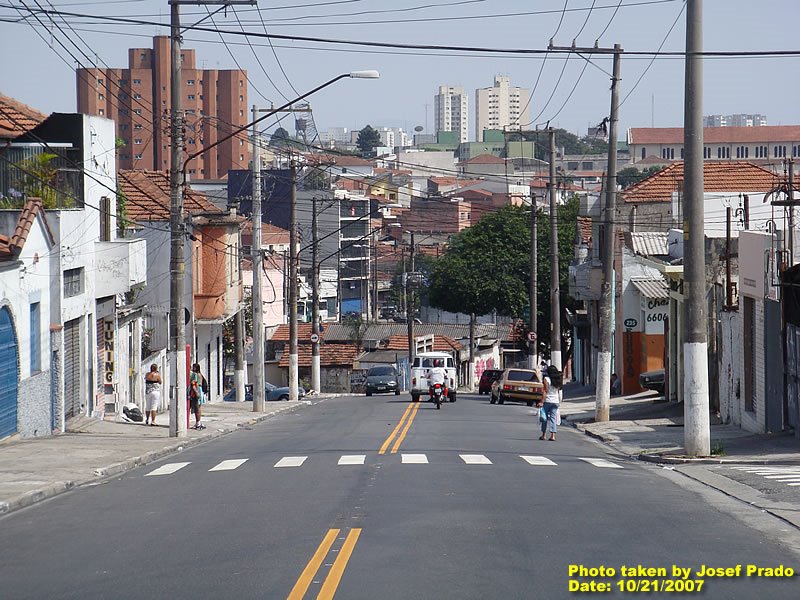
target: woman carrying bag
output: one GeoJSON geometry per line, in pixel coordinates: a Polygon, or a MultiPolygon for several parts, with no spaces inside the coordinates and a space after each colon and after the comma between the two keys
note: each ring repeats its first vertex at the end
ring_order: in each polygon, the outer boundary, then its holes
{"type": "Polygon", "coordinates": [[[547,369],[546,374],[543,379],[544,387],[544,403],[540,413],[540,421],[542,434],[538,439],[545,440],[548,428],[550,432],[549,441],[555,441],[556,437],[558,421],[558,411],[560,403],[560,392],[563,382],[562,374],[556,366],[550,365],[547,369]],[[541,411],[544,412],[545,419],[541,420],[541,411]]]}

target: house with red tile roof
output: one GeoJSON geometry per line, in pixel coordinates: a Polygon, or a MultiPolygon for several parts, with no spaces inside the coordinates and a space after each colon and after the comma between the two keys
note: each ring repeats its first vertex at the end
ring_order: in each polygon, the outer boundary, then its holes
{"type": "MultiPolygon", "coordinates": [[[[240,244],[240,228],[244,220],[233,211],[221,211],[202,194],[186,186],[184,193],[184,221],[187,234],[184,242],[185,272],[184,304],[191,316],[186,326],[186,339],[190,346],[191,362],[199,363],[209,385],[211,401],[222,398],[224,374],[224,325],[242,308],[243,290],[240,244]]],[[[147,241],[147,286],[140,295],[147,326],[150,332],[149,348],[152,352],[169,348],[169,322],[171,283],[170,268],[171,247],[169,178],[166,173],[158,171],[123,171],[119,172],[119,189],[127,200],[128,228],[147,241]]]]}
{"type": "Polygon", "coordinates": [[[24,133],[29,131],[41,123],[46,119],[46,115],[10,97],[0,94],[0,141],[5,140],[11,140],[24,133]]]}
{"type": "Polygon", "coordinates": [[[29,198],[20,210],[0,210],[0,358],[0,440],[16,433],[22,437],[32,437],[50,434],[50,412],[51,392],[50,379],[51,360],[50,343],[52,262],[49,258],[55,243],[42,202],[37,198],[29,198]]]}

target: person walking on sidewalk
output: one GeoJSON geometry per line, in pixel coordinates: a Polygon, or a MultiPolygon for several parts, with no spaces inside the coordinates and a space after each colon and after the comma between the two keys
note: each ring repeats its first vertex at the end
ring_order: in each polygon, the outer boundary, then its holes
{"type": "Polygon", "coordinates": [[[550,365],[547,369],[546,374],[543,379],[544,387],[544,409],[547,420],[540,420],[542,433],[539,439],[545,440],[548,428],[550,432],[549,441],[556,441],[558,411],[560,403],[560,392],[563,382],[563,378],[561,373],[557,367],[550,365]]]}
{"type": "Polygon", "coordinates": [[[194,363],[190,374],[189,387],[190,410],[195,415],[195,429],[199,430],[206,429],[202,422],[202,406],[206,401],[203,383],[204,380],[199,363],[194,363]]]}
{"type": "Polygon", "coordinates": [[[157,364],[151,364],[150,370],[145,376],[145,392],[146,398],[145,425],[156,426],[156,414],[161,402],[161,397],[162,381],[157,364]]]}

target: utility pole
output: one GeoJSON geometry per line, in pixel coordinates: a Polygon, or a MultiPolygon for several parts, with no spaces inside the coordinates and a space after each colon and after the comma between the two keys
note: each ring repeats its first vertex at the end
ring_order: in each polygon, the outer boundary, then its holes
{"type": "MultiPolygon", "coordinates": [[[[252,125],[252,164],[251,168],[252,188],[252,230],[251,251],[253,274],[252,296],[253,324],[253,412],[263,412],[265,408],[265,360],[262,289],[263,273],[262,232],[262,201],[260,143],[258,137],[257,124],[252,125]]],[[[258,106],[252,105],[252,120],[256,122],[258,113],[258,106]]]]}
{"type": "MultiPolygon", "coordinates": [[[[406,307],[407,333],[409,349],[409,365],[412,366],[415,354],[414,341],[414,293],[413,289],[410,285],[408,274],[406,274],[406,292],[407,296],[406,307]]],[[[410,232],[410,239],[411,244],[410,251],[410,264],[411,274],[415,269],[415,237],[413,232],[410,232]]]]}
{"type": "Polygon", "coordinates": [[[170,291],[170,345],[172,353],[171,370],[172,395],[169,406],[170,414],[170,437],[185,437],[187,433],[187,421],[185,311],[184,301],[185,263],[184,255],[185,229],[183,219],[183,182],[181,165],[182,161],[183,129],[182,98],[181,39],[179,5],[176,1],[171,6],[171,76],[170,88],[171,102],[171,117],[170,122],[171,136],[170,187],[171,212],[170,217],[171,244],[170,267],[171,274],[170,291]]]}
{"type": "Polygon", "coordinates": [[[702,59],[702,0],[687,0],[686,7],[685,105],[684,128],[685,163],[684,168],[684,304],[684,414],[684,443],[687,456],[709,456],[710,451],[709,389],[708,376],[708,350],[706,324],[706,288],[703,190],[702,59]]]}
{"type": "Polygon", "coordinates": [[[599,337],[600,347],[597,358],[597,364],[595,421],[609,421],[610,385],[614,321],[612,308],[614,299],[614,257],[616,236],[615,223],[617,184],[617,136],[619,101],[619,88],[622,48],[618,43],[611,48],[554,47],[551,43],[550,49],[570,50],[581,53],[613,54],[613,65],[611,83],[611,106],[609,120],[608,166],[606,180],[605,205],[601,213],[602,237],[601,257],[603,266],[603,280],[599,305],[600,331],[599,337]]]}
{"type": "Polygon", "coordinates": [[[597,366],[595,421],[604,422],[609,420],[610,400],[610,383],[612,363],[612,344],[614,324],[613,306],[614,302],[614,263],[616,240],[615,216],[616,212],[617,174],[617,135],[619,100],[619,87],[622,49],[618,43],[614,47],[611,95],[611,109],[609,121],[609,137],[605,203],[601,221],[603,229],[602,263],[603,267],[603,281],[599,306],[600,328],[600,348],[597,359],[597,366]]]}
{"type": "Polygon", "coordinates": [[[475,355],[475,330],[476,316],[474,312],[470,313],[469,330],[470,345],[469,358],[469,366],[470,370],[467,383],[470,391],[474,391],[475,355]]]}
{"type": "Polygon", "coordinates": [[[529,342],[529,369],[536,369],[538,366],[538,337],[537,333],[538,321],[538,300],[537,296],[538,292],[538,266],[537,213],[536,196],[532,193],[531,198],[530,235],[530,262],[531,274],[529,284],[530,324],[530,331],[533,335],[533,340],[529,342]]]}
{"type": "Polygon", "coordinates": [[[318,253],[318,225],[317,198],[315,194],[312,199],[312,317],[312,358],[311,381],[312,389],[317,393],[321,391],[320,372],[320,340],[319,303],[319,274],[318,253]]]}
{"type": "Polygon", "coordinates": [[[245,336],[244,309],[240,309],[235,316],[235,371],[234,378],[236,401],[241,402],[245,401],[245,363],[244,342],[245,336]]]}
{"type": "Polygon", "coordinates": [[[290,183],[291,187],[290,204],[290,249],[289,272],[289,335],[290,339],[289,350],[289,401],[298,401],[298,386],[299,382],[298,365],[297,297],[298,280],[297,233],[297,184],[296,163],[293,157],[290,163],[290,183]]]}
{"type": "Polygon", "coordinates": [[[372,264],[373,297],[372,314],[372,320],[377,323],[378,319],[379,311],[378,303],[379,305],[378,296],[378,243],[376,234],[373,232],[372,241],[373,241],[372,248],[374,256],[372,264]]]}
{"type": "Polygon", "coordinates": [[[555,142],[555,129],[549,128],[549,151],[550,155],[549,176],[550,225],[551,277],[551,364],[560,369],[562,368],[561,359],[561,334],[560,311],[559,252],[558,238],[557,207],[556,197],[557,193],[557,187],[555,161],[556,157],[555,142]]]}
{"type": "Polygon", "coordinates": [[[794,212],[795,208],[794,203],[794,162],[792,158],[787,159],[788,165],[788,184],[789,188],[788,199],[790,202],[788,220],[788,227],[789,267],[794,266],[795,257],[794,252],[794,229],[795,225],[794,212]]]}

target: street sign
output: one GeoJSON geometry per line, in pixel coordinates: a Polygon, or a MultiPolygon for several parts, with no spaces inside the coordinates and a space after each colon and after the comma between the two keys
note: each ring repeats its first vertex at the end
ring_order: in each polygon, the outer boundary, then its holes
{"type": "Polygon", "coordinates": [[[320,338],[318,334],[316,333],[312,333],[310,337],[310,341],[313,343],[318,343],[320,338]]]}
{"type": "Polygon", "coordinates": [[[536,342],[537,336],[535,332],[532,331],[527,333],[527,341],[532,343],[536,342]]]}

